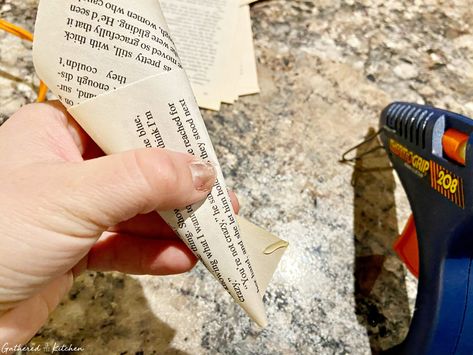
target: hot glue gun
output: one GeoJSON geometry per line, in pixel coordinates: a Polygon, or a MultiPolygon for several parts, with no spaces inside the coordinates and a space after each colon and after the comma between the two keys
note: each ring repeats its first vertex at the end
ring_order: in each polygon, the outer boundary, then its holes
{"type": "Polygon", "coordinates": [[[382,142],[407,194],[413,213],[404,231],[394,248],[411,272],[418,276],[419,280],[415,311],[407,337],[403,343],[389,351],[394,354],[473,354],[473,166],[473,120],[458,114],[430,107],[399,102],[389,105],[382,113],[380,122],[382,142]]]}

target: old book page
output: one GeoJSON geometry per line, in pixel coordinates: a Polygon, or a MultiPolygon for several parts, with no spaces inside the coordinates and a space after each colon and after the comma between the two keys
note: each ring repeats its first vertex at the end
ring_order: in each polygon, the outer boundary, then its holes
{"type": "Polygon", "coordinates": [[[263,291],[275,269],[285,244],[274,237],[252,241],[257,230],[245,224],[245,230],[240,229],[229,198],[223,175],[190,85],[164,17],[156,0],[143,0],[131,3],[126,0],[103,1],[63,0],[41,0],[36,25],[34,48],[34,63],[39,75],[66,106],[71,114],[104,151],[109,154],[140,148],[165,148],[192,154],[215,165],[219,175],[212,192],[205,201],[181,210],[158,211],[161,215],[202,262],[222,286],[258,324],[264,326],[267,322],[262,301],[263,291]],[[278,248],[268,254],[264,251],[282,243],[282,249],[278,248]],[[259,277],[254,270],[262,270],[259,277]],[[248,233],[244,238],[241,233],[248,233]]]}
{"type": "Polygon", "coordinates": [[[259,93],[260,91],[258,79],[256,60],[253,38],[253,35],[251,22],[250,9],[249,5],[240,6],[239,15],[239,52],[241,53],[240,68],[240,75],[237,89],[238,93],[238,96],[241,96],[259,93]]]}
{"type": "Polygon", "coordinates": [[[238,2],[234,0],[201,0],[197,2],[193,0],[161,0],[163,11],[176,42],[177,47],[180,51],[184,66],[189,76],[194,92],[201,107],[218,110],[222,99],[222,91],[226,93],[225,87],[228,80],[228,74],[234,76],[235,65],[228,63],[231,58],[238,18],[238,2]]]}
{"type": "Polygon", "coordinates": [[[259,89],[251,25],[250,11],[246,1],[240,4],[237,0],[202,0],[198,2],[191,0],[162,0],[162,4],[164,15],[173,34],[184,68],[188,74],[198,102],[201,107],[209,109],[219,110],[221,102],[232,104],[241,96],[258,93],[259,89]]]}
{"type": "Polygon", "coordinates": [[[257,0],[240,0],[240,5],[248,5],[252,3],[259,1],[257,0]]]}

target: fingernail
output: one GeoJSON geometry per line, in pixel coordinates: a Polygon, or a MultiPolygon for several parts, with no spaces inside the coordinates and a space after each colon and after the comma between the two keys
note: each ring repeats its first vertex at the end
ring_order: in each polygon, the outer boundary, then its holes
{"type": "Polygon", "coordinates": [[[195,189],[198,191],[210,191],[214,184],[216,180],[216,172],[214,166],[210,163],[202,161],[195,161],[190,164],[190,168],[194,184],[195,189]]]}

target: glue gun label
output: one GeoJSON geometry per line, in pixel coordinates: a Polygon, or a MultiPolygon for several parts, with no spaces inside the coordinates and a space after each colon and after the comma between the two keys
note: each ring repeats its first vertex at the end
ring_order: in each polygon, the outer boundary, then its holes
{"type": "Polygon", "coordinates": [[[438,192],[455,204],[463,209],[465,208],[464,189],[463,183],[463,179],[462,179],[435,162],[430,160],[431,182],[431,187],[438,192]]]}
{"type": "Polygon", "coordinates": [[[452,202],[459,207],[463,209],[465,208],[465,204],[463,180],[455,174],[432,160],[428,160],[413,152],[400,143],[393,139],[390,139],[389,146],[390,152],[404,162],[404,165],[412,172],[420,178],[423,178],[430,175],[430,187],[452,202]]]}
{"type": "Polygon", "coordinates": [[[420,177],[426,176],[429,170],[430,166],[429,161],[414,153],[404,146],[398,142],[391,138],[389,146],[391,152],[402,160],[406,165],[408,167],[415,173],[420,177]]]}

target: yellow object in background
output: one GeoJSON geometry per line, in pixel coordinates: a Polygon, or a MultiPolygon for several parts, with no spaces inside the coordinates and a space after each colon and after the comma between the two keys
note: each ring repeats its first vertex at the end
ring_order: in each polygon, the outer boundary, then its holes
{"type": "MultiPolygon", "coordinates": [[[[27,41],[33,42],[33,38],[34,38],[33,34],[26,30],[22,28],[8,22],[0,18],[0,29],[12,34],[24,40],[29,40],[27,41]]],[[[46,101],[46,96],[48,91],[48,87],[40,80],[40,86],[38,91],[38,95],[37,102],[42,102],[46,101]]]]}

